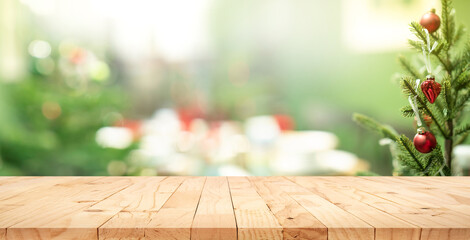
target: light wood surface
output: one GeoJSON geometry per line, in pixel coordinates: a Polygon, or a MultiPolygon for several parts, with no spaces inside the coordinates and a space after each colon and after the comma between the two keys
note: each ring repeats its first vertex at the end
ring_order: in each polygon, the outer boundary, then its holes
{"type": "Polygon", "coordinates": [[[394,240],[470,240],[470,177],[238,177],[0,177],[0,240],[23,239],[221,239],[316,239],[331,240],[340,239],[367,240],[371,239],[394,240]]]}

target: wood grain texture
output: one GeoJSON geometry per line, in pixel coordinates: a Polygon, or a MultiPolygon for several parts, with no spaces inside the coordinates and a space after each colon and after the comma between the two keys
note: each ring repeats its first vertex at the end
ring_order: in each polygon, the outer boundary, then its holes
{"type": "Polygon", "coordinates": [[[274,215],[248,179],[244,177],[228,177],[230,188],[238,229],[238,239],[283,239],[282,229],[283,230],[281,226],[274,215]]]}
{"type": "Polygon", "coordinates": [[[99,239],[144,239],[145,235],[145,230],[148,224],[157,212],[186,178],[184,177],[173,177],[169,178],[163,177],[144,177],[139,179],[133,185],[93,206],[92,209],[101,209],[118,212],[114,216],[99,228],[99,239]]]}
{"type": "Polygon", "coordinates": [[[237,230],[235,218],[227,178],[223,177],[208,177],[206,181],[192,225],[191,232],[191,239],[228,239],[237,239],[237,230]]]}
{"type": "Polygon", "coordinates": [[[260,195],[266,203],[271,211],[277,219],[283,230],[283,239],[322,239],[326,240],[328,238],[327,227],[311,214],[285,191],[283,191],[280,187],[286,183],[284,179],[264,177],[251,177],[249,179],[253,184],[260,195]]]}
{"type": "Polygon", "coordinates": [[[0,240],[23,239],[226,239],[327,239],[427,240],[470,240],[470,177],[249,177],[0,177],[0,240]]]}
{"type": "Polygon", "coordinates": [[[206,179],[206,177],[190,177],[185,180],[157,213],[152,217],[145,230],[145,236],[151,239],[190,239],[192,223],[195,215],[206,179]]]}

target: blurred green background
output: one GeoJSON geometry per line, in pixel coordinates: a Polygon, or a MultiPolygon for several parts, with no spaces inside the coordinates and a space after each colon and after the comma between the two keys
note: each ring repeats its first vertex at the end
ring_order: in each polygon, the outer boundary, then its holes
{"type": "MultiPolygon", "coordinates": [[[[0,0],[0,175],[275,175],[280,174],[319,175],[354,174],[359,171],[391,176],[393,169],[388,147],[378,145],[379,138],[356,125],[351,119],[352,112],[361,112],[393,126],[399,131],[411,136],[415,131],[412,120],[402,118],[398,109],[406,103],[394,78],[400,70],[396,59],[399,53],[413,57],[406,44],[409,22],[416,21],[427,11],[440,5],[438,1],[410,0],[339,0],[325,1],[249,0],[236,1],[220,0],[174,1],[86,0],[0,0]]],[[[454,0],[457,22],[470,26],[470,1],[454,0]]]]}

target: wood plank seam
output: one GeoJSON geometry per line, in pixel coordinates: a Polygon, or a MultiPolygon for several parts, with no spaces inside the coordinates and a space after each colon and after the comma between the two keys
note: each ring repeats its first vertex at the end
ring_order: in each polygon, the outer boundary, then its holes
{"type": "MultiPolygon", "coordinates": [[[[414,226],[418,227],[420,227],[416,225],[410,222],[409,222],[405,219],[403,219],[397,216],[395,216],[381,209],[374,207],[374,206],[364,202],[363,203],[371,207],[376,209],[381,212],[383,212],[383,213],[399,219],[409,224],[414,226]]],[[[297,184],[296,182],[285,176],[282,176],[286,179],[292,182],[297,184]]],[[[309,191],[313,193],[309,188],[305,188],[309,191]]],[[[365,192],[367,194],[371,194],[366,192],[365,192]]],[[[386,199],[384,199],[388,201],[390,200],[386,199]]],[[[356,189],[360,191],[362,190],[356,189]]],[[[327,199],[326,199],[327,201],[329,200],[327,199]]],[[[354,215],[353,212],[352,214],[354,215]]],[[[364,192],[363,190],[362,192],[364,192]]],[[[373,195],[372,193],[371,195],[373,195]]]]}
{"type": "MultiPolygon", "coordinates": [[[[40,202],[44,199],[47,204],[47,202],[56,203],[55,200],[65,204],[62,208],[65,214],[61,216],[69,219],[66,222],[73,219],[74,213],[76,211],[81,212],[93,205],[92,202],[97,202],[109,196],[114,194],[131,185],[127,180],[119,179],[116,181],[106,181],[102,182],[101,178],[76,178],[77,183],[73,181],[66,183],[56,184],[50,187],[51,189],[56,190],[52,196],[35,200],[40,202]],[[89,187],[96,190],[88,191],[76,191],[71,185],[80,188],[89,189],[86,187],[89,187]],[[108,188],[101,192],[97,189],[111,185],[119,182],[115,188],[108,188]],[[94,201],[79,201],[83,196],[94,201]],[[67,191],[69,191],[69,195],[65,194],[67,191]],[[70,208],[75,210],[73,211],[69,211],[70,208]],[[92,193],[98,191],[96,195],[92,193]]],[[[27,239],[31,238],[33,234],[46,239],[50,238],[54,235],[60,235],[65,234],[64,238],[71,238],[71,235],[76,234],[81,234],[81,227],[70,228],[66,227],[58,227],[49,221],[58,221],[65,220],[62,218],[54,218],[52,219],[47,215],[42,214],[38,216],[34,215],[32,217],[38,221],[43,221],[43,225],[33,228],[31,224],[34,224],[32,218],[26,218],[15,224],[8,227],[7,237],[19,238],[23,237],[27,239]],[[50,218],[48,221],[41,220],[41,216],[50,218]]],[[[87,238],[91,238],[98,239],[95,235],[94,227],[88,227],[83,231],[87,238]]],[[[33,201],[29,206],[36,206],[33,201]]],[[[31,215],[32,211],[27,213],[31,215]]],[[[107,178],[112,180],[114,178],[107,178]]],[[[24,210],[27,211],[28,207],[24,210]]]]}
{"type": "MultiPolygon", "coordinates": [[[[297,186],[301,189],[320,199],[327,202],[336,209],[340,210],[348,214],[344,216],[352,216],[352,219],[356,221],[356,224],[361,223],[363,227],[367,226],[367,228],[372,230],[372,234],[365,231],[361,232],[349,232],[355,235],[353,239],[375,239],[376,233],[376,228],[361,218],[356,216],[345,210],[337,206],[333,203],[327,199],[313,192],[297,183],[293,182],[289,180],[289,182],[297,186]]],[[[333,229],[327,226],[325,220],[319,219],[327,228],[327,240],[331,237],[335,239],[342,239],[346,236],[339,236],[343,234],[348,235],[350,233],[342,232],[336,232],[337,228],[336,226],[333,231],[333,229]]],[[[292,195],[289,193],[293,200],[295,201],[314,216],[315,218],[319,218],[312,212],[294,196],[302,196],[305,194],[299,194],[301,195],[296,194],[292,195]]]]}
{"type": "MultiPolygon", "coordinates": [[[[235,208],[233,202],[232,195],[232,191],[230,187],[230,183],[227,176],[225,178],[227,182],[228,186],[228,188],[230,196],[230,200],[232,205],[232,209],[234,209],[235,208]]],[[[237,218],[235,212],[236,211],[233,211],[234,215],[236,231],[236,239],[238,239],[238,225],[237,218]]]]}
{"type": "MultiPolygon", "coordinates": [[[[4,199],[2,199],[2,201],[12,199],[10,198],[15,198],[15,197],[23,195],[27,193],[27,191],[22,191],[18,193],[17,194],[4,199]]],[[[25,221],[25,219],[21,219],[21,220],[11,223],[6,227],[6,231],[11,227],[24,221],[25,221]]],[[[88,180],[80,184],[85,184],[102,179],[102,176],[101,178],[93,179],[88,180]]],[[[48,186],[49,185],[45,185],[49,187],[48,188],[54,187],[59,185],[60,186],[62,184],[66,184],[64,182],[57,184],[58,183],[48,186]]],[[[47,177],[38,177],[44,179],[47,177]]],[[[66,182],[68,182],[67,180],[66,182]]]]}
{"type": "MultiPolygon", "coordinates": [[[[289,193],[279,188],[277,184],[279,179],[284,181],[286,180],[278,177],[270,177],[266,178],[260,177],[249,177],[248,179],[253,185],[255,189],[265,202],[269,209],[276,217],[283,228],[283,236],[288,239],[292,238],[311,239],[326,239],[328,234],[326,226],[322,223],[311,213],[297,202],[293,198],[289,193]],[[274,178],[274,182],[270,180],[274,178]]],[[[292,184],[296,185],[298,184],[290,183],[292,184]]]]}
{"type": "MultiPolygon", "coordinates": [[[[191,224],[191,229],[192,229],[195,216],[196,216],[197,211],[199,207],[200,199],[201,201],[202,194],[204,190],[207,179],[207,177],[206,177],[202,186],[201,193],[200,192],[199,197],[197,205],[193,215],[193,220],[191,224]]],[[[191,234],[190,235],[191,237],[191,234]]]]}
{"type": "MultiPolygon", "coordinates": [[[[96,228],[97,235],[97,239],[99,240],[100,239],[99,230],[102,226],[108,222],[114,217],[124,210],[124,208],[118,212],[110,217],[100,225],[96,228]]],[[[97,202],[91,206],[89,207],[92,207],[103,201],[120,192],[130,187],[136,183],[132,183],[127,186],[119,191],[118,191],[111,195],[97,202]]],[[[166,175],[162,180],[162,181],[168,178],[166,175]]]]}
{"type": "Polygon", "coordinates": [[[256,239],[260,238],[265,239],[282,239],[282,233],[283,229],[278,220],[270,210],[265,202],[261,197],[247,177],[228,177],[228,181],[234,210],[237,225],[237,237],[243,239],[256,239]],[[243,189],[244,196],[239,194],[240,189],[243,189]],[[254,213],[255,219],[250,219],[252,214],[254,213]],[[237,214],[240,214],[241,218],[236,218],[237,214]],[[250,204],[255,204],[255,208],[250,204]],[[262,213],[260,215],[256,215],[258,213],[262,213]],[[248,193],[248,198],[245,194],[248,193]],[[263,215],[264,212],[268,215],[263,215]],[[233,191],[237,192],[235,195],[233,191]]]}
{"type": "MultiPolygon", "coordinates": [[[[398,219],[410,225],[415,227],[419,230],[418,235],[419,233],[419,238],[417,239],[421,239],[422,228],[399,217],[386,212],[371,205],[362,201],[360,202],[379,211],[394,218],[398,219]]],[[[282,177],[288,180],[288,181],[300,186],[306,189],[310,192],[314,194],[317,194],[311,190],[310,187],[305,187],[294,181],[292,177],[288,177],[284,176],[282,177]]],[[[346,211],[365,222],[373,227],[374,231],[374,238],[378,237],[377,236],[377,228],[365,221],[359,216],[355,214],[352,212],[346,210],[346,211]]],[[[322,198],[334,204],[335,203],[331,201],[327,198],[324,197],[322,198]]],[[[341,194],[341,192],[335,190],[331,190],[338,193],[339,194],[341,194]]],[[[372,195],[372,194],[362,191],[364,193],[372,195]]],[[[388,201],[387,199],[384,200],[388,201]]]]}
{"type": "MultiPolygon", "coordinates": [[[[126,207],[124,207],[112,217],[102,224],[97,228],[98,234],[98,239],[103,239],[101,235],[99,234],[100,230],[104,226],[106,225],[116,217],[118,217],[121,213],[125,213],[127,212],[131,213],[133,212],[146,213],[150,213],[149,217],[153,213],[157,213],[161,208],[177,191],[180,187],[187,179],[183,180],[178,182],[177,186],[171,191],[170,195],[166,197],[166,198],[158,210],[145,210],[139,211],[141,210],[136,210],[129,212],[126,207]]],[[[158,185],[160,185],[166,180],[168,180],[172,177],[165,177],[160,181],[159,180],[158,185]]],[[[160,190],[160,186],[157,186],[154,192],[154,195],[160,190]]],[[[146,239],[146,231],[143,231],[143,238],[146,239]]],[[[141,196],[139,201],[142,201],[143,196],[141,196]]],[[[149,219],[147,223],[148,223],[152,220],[150,219],[149,219]]],[[[152,208],[156,206],[154,204],[152,208]]]]}

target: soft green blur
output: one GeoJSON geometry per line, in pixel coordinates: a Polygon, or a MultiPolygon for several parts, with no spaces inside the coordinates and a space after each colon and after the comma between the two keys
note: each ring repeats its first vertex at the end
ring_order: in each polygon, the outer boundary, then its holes
{"type": "MultiPolygon", "coordinates": [[[[149,120],[158,109],[170,108],[179,113],[183,112],[193,118],[204,118],[210,127],[215,122],[232,120],[242,124],[251,117],[262,115],[286,115],[293,119],[296,131],[319,130],[335,133],[339,140],[338,149],[353,153],[370,165],[369,172],[387,175],[392,173],[391,157],[386,146],[378,146],[379,138],[356,125],[351,119],[352,112],[364,113],[391,125],[401,132],[410,135],[415,131],[412,119],[402,118],[399,109],[407,103],[393,77],[400,69],[396,57],[401,53],[407,56],[415,54],[403,48],[381,49],[368,51],[350,48],[346,33],[350,24],[344,21],[348,5],[368,3],[374,17],[374,8],[384,10],[388,5],[401,9],[409,21],[419,20],[421,14],[430,9],[419,9],[427,1],[405,0],[398,1],[354,0],[313,1],[255,0],[232,1],[226,0],[203,1],[207,9],[198,15],[191,15],[191,9],[198,9],[198,5],[187,6],[156,1],[139,17],[141,8],[125,1],[63,1],[46,0],[53,10],[31,1],[0,0],[0,107],[0,175],[151,175],[165,173],[150,163],[137,164],[132,152],[142,144],[138,139],[120,149],[99,146],[95,139],[96,131],[107,126],[129,126],[128,122],[149,120]],[[37,39],[47,41],[52,49],[49,57],[54,63],[54,70],[48,71],[46,60],[29,55],[30,42],[37,39]],[[205,18],[199,25],[191,25],[191,21],[173,21],[186,16],[205,18]],[[93,58],[84,58],[85,64],[74,62],[77,57],[81,61],[81,51],[93,58]],[[204,34],[186,34],[201,26],[204,34]],[[60,104],[61,114],[55,117],[56,106],[60,104]],[[163,15],[166,10],[168,19],[153,16],[163,15]],[[64,16],[75,10],[79,13],[72,16],[64,16]],[[174,17],[172,11],[184,13],[174,17]],[[417,15],[406,16],[410,12],[417,15]]],[[[454,0],[458,22],[470,27],[470,16],[465,11],[470,8],[470,1],[454,0]]],[[[213,175],[211,168],[218,165],[205,158],[211,154],[199,153],[193,156],[202,170],[190,174],[213,175]]],[[[376,31],[369,31],[361,36],[374,38],[376,31]]],[[[253,174],[272,174],[268,171],[247,171],[253,174]]]]}

